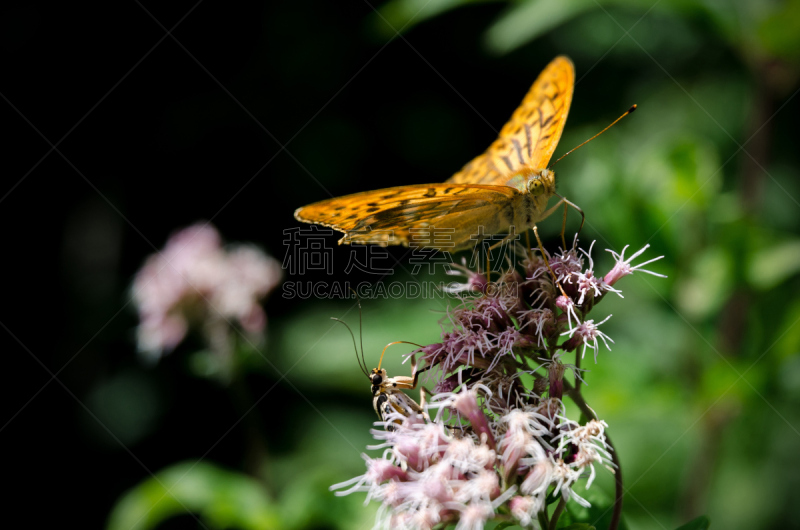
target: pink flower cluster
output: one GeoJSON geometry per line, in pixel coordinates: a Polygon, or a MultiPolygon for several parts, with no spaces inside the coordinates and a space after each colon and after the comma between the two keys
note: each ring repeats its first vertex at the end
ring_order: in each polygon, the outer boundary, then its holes
{"type": "Polygon", "coordinates": [[[662,277],[664,276],[640,268],[660,257],[632,267],[629,263],[646,250],[646,246],[626,261],[623,255],[613,254],[616,264],[604,278],[596,276],[590,248],[588,252],[578,248],[576,238],[572,248],[548,257],[548,262],[558,282],[556,286],[544,260],[530,254],[521,262],[524,277],[513,267],[490,283],[485,274],[458,267],[467,275],[467,283],[450,285],[449,292],[460,294],[476,294],[480,296],[463,298],[460,305],[448,312],[449,329],[443,331],[441,342],[422,348],[423,358],[429,365],[440,365],[444,373],[451,373],[463,366],[475,367],[490,372],[514,367],[516,350],[541,351],[543,355],[531,357],[534,361],[549,358],[551,349],[560,349],[569,353],[582,345],[582,356],[588,347],[593,350],[596,362],[600,339],[608,349],[611,339],[597,327],[610,319],[610,315],[600,322],[584,318],[609,291],[622,296],[613,286],[619,279],[636,271],[662,277]],[[559,338],[567,334],[570,339],[559,345],[559,338]],[[508,360],[509,367],[500,366],[508,360]]]}
{"type": "Polygon", "coordinates": [[[181,230],[170,237],[162,251],[149,257],[136,275],[132,288],[132,295],[138,309],[140,321],[136,334],[139,350],[156,358],[171,350],[183,340],[192,324],[221,320],[228,323],[237,323],[248,333],[262,333],[266,324],[266,315],[259,303],[280,281],[281,271],[279,263],[255,247],[244,245],[223,248],[219,233],[212,225],[199,223],[181,230]]]}
{"type": "MultiPolygon", "coordinates": [[[[438,373],[433,396],[420,415],[396,414],[379,422],[372,432],[384,454],[379,458],[367,458],[367,473],[336,486],[338,496],[361,490],[382,504],[376,526],[391,528],[429,528],[442,523],[457,523],[456,529],[481,528],[490,518],[528,526],[544,517],[548,497],[556,496],[590,506],[575,490],[576,483],[585,477],[587,489],[595,478],[595,463],[614,471],[613,452],[605,437],[606,422],[593,418],[582,425],[566,417],[563,395],[582,400],[579,392],[568,393],[584,382],[579,364],[587,348],[593,349],[596,363],[600,340],[608,347],[611,339],[598,329],[610,316],[597,323],[586,317],[609,291],[623,296],[613,285],[622,277],[637,271],[662,276],[630,264],[646,247],[629,259],[613,253],[616,263],[606,276],[596,276],[591,253],[577,248],[577,237],[572,248],[548,257],[552,273],[543,259],[527,252],[518,271],[513,266],[496,278],[460,267],[467,277],[466,283],[451,285],[450,292],[460,294],[460,303],[448,311],[441,341],[415,350],[438,373]],[[561,357],[574,351],[577,364],[564,364],[561,357]],[[572,385],[563,378],[568,369],[573,373],[572,385]]],[[[585,403],[578,406],[591,418],[591,410],[585,403]]]]}

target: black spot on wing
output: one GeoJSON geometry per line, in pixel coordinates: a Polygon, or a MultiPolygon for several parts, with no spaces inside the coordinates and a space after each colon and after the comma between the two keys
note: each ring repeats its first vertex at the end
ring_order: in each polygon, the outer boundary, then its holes
{"type": "MultiPolygon", "coordinates": [[[[449,201],[441,202],[416,204],[411,206],[399,206],[387,209],[370,215],[359,221],[358,227],[371,227],[372,230],[382,230],[406,226],[413,224],[435,220],[451,212],[463,202],[461,201],[449,201]]],[[[473,201],[476,202],[484,203],[484,201],[473,201]]]]}
{"type": "MultiPolygon", "coordinates": [[[[532,157],[532,147],[533,149],[531,138],[531,134],[530,125],[525,121],[524,125],[528,155],[528,158],[532,157]]],[[[541,111],[540,112],[541,115],[541,111]]]]}
{"type": "Polygon", "coordinates": [[[514,148],[517,154],[519,161],[521,165],[524,165],[525,163],[520,143],[516,138],[512,138],[511,141],[514,148]]]}

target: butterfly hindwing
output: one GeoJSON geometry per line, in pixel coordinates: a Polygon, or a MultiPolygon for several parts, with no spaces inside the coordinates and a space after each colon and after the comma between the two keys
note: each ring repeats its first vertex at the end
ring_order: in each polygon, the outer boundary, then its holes
{"type": "MultiPolygon", "coordinates": [[[[300,221],[325,225],[345,233],[342,243],[412,244],[415,231],[432,227],[453,235],[454,246],[463,248],[463,239],[469,240],[467,229],[475,230],[470,220],[491,217],[493,213],[511,210],[507,215],[513,215],[514,199],[520,195],[516,189],[506,186],[473,185],[464,186],[444,184],[411,185],[359,193],[318,202],[296,210],[295,217],[300,221]]],[[[438,246],[431,243],[426,247],[438,246]]]]}
{"type": "Polygon", "coordinates": [[[509,121],[502,129],[498,137],[485,152],[468,163],[446,182],[501,185],[523,170],[534,170],[546,168],[561,136],[570,106],[574,87],[574,67],[568,58],[561,55],[551,62],[539,76],[509,121]]]}

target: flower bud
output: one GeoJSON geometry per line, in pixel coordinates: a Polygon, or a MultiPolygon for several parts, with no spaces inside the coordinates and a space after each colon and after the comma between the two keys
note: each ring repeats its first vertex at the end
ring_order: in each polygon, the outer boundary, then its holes
{"type": "Polygon", "coordinates": [[[453,408],[468,419],[477,435],[482,439],[486,434],[486,443],[493,449],[496,447],[494,438],[485,415],[478,404],[477,395],[475,391],[465,389],[464,391],[457,394],[453,401],[453,408]]]}
{"type": "Polygon", "coordinates": [[[549,396],[552,398],[561,399],[563,395],[563,376],[565,369],[564,365],[560,361],[556,360],[554,362],[550,363],[548,368],[549,388],[549,396]]]}

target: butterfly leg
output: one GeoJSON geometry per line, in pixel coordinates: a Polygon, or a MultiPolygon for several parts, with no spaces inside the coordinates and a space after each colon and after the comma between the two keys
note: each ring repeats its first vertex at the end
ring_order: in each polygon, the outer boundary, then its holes
{"type": "Polygon", "coordinates": [[[551,215],[557,210],[565,203],[566,199],[559,196],[559,201],[553,206],[544,212],[539,216],[539,221],[547,218],[551,215]]]}
{"type": "Polygon", "coordinates": [[[487,285],[491,283],[491,260],[490,256],[491,252],[490,249],[487,249],[486,258],[486,267],[487,281],[487,285]]]}
{"type": "Polygon", "coordinates": [[[532,263],[533,259],[533,255],[531,247],[529,235],[529,231],[526,231],[525,235],[526,237],[526,247],[529,259],[532,263]]]}
{"type": "Polygon", "coordinates": [[[535,236],[537,240],[539,250],[542,254],[542,257],[548,270],[550,273],[554,283],[558,288],[563,296],[567,297],[567,296],[562,287],[558,281],[556,276],[549,263],[546,252],[539,236],[537,227],[534,223],[533,229],[535,236]]]}
{"type": "MultiPolygon", "coordinates": [[[[486,250],[485,264],[485,268],[487,280],[487,284],[491,284],[491,265],[490,250],[486,250]]],[[[478,258],[479,261],[480,255],[479,253],[478,258]]],[[[480,262],[478,261],[478,265],[480,262]]]]}
{"type": "MultiPolygon", "coordinates": [[[[581,208],[575,204],[564,197],[556,194],[560,199],[556,206],[560,206],[563,202],[564,206],[564,214],[561,234],[563,246],[566,251],[566,246],[564,236],[566,225],[567,209],[567,205],[573,208],[579,212],[581,216],[581,223],[577,232],[580,233],[585,223],[585,215],[581,208]]],[[[552,213],[555,207],[554,207],[545,212],[543,218],[552,213]]]]}
{"type": "Polygon", "coordinates": [[[505,238],[500,241],[489,247],[489,250],[492,250],[512,239],[517,237],[515,226],[511,225],[509,233],[505,238]]]}
{"type": "MultiPolygon", "coordinates": [[[[477,239],[473,249],[473,254],[477,261],[478,272],[480,272],[480,259],[482,254],[484,237],[481,237],[477,239]]],[[[491,266],[489,253],[487,250],[485,261],[485,270],[487,278],[487,282],[491,283],[491,266]]]]}
{"type": "Polygon", "coordinates": [[[585,215],[582,209],[575,204],[565,199],[564,199],[566,204],[570,205],[572,207],[578,211],[581,215],[581,223],[578,230],[578,233],[580,233],[584,225],[585,221],[585,215]]]}
{"type": "Polygon", "coordinates": [[[491,251],[498,247],[499,247],[508,242],[509,240],[517,238],[516,228],[512,224],[510,227],[509,234],[500,241],[489,247],[487,251],[487,281],[490,281],[488,276],[491,272],[490,263],[490,257],[491,251]]]}

